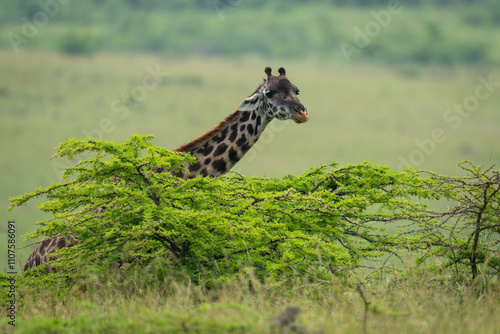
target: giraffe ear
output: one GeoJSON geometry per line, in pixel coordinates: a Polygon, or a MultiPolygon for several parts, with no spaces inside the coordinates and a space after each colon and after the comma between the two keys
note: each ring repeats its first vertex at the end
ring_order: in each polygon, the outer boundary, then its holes
{"type": "Polygon", "coordinates": [[[260,102],[262,96],[262,92],[258,92],[253,95],[243,100],[240,105],[238,109],[240,111],[249,111],[253,110],[257,108],[260,102]]]}

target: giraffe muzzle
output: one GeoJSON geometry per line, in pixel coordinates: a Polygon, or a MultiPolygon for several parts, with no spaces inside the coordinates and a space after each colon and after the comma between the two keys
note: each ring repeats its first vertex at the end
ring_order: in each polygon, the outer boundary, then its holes
{"type": "Polygon", "coordinates": [[[302,123],[307,122],[309,118],[306,108],[301,108],[298,106],[295,107],[296,114],[293,118],[294,121],[299,124],[302,123]]]}

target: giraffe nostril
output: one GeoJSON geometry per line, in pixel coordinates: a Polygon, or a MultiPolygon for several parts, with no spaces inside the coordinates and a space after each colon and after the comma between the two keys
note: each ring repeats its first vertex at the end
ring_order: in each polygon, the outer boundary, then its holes
{"type": "Polygon", "coordinates": [[[296,104],[294,109],[296,109],[294,110],[300,113],[304,113],[307,114],[307,109],[301,104],[296,104]]]}

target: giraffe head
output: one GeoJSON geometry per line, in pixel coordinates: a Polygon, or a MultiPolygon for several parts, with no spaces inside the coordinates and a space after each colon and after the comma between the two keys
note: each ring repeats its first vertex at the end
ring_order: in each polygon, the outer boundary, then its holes
{"type": "Polygon", "coordinates": [[[299,90],[286,76],[286,70],[282,67],[278,69],[279,76],[272,76],[272,69],[266,66],[265,71],[267,78],[262,85],[257,89],[255,93],[244,100],[239,106],[238,110],[243,111],[248,111],[257,109],[262,113],[270,120],[274,118],[281,120],[291,119],[298,123],[302,123],[307,121],[309,117],[306,109],[297,97],[299,90]]]}

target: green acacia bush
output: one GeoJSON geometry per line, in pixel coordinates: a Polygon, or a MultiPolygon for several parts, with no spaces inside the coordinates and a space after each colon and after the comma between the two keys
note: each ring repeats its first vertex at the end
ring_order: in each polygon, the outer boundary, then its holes
{"type": "MultiPolygon", "coordinates": [[[[431,209],[420,200],[459,199],[462,189],[448,179],[436,175],[425,178],[413,168],[397,173],[386,167],[365,163],[353,165],[327,165],[313,168],[299,176],[288,175],[280,179],[249,177],[233,173],[217,178],[199,178],[184,180],[167,173],[153,172],[153,166],[178,172],[194,161],[192,157],[154,146],[150,143],[152,136],[135,135],[124,144],[90,139],[70,139],[59,146],[56,156],[80,161],[65,171],[63,182],[40,188],[31,193],[11,199],[11,208],[22,205],[34,197],[45,196],[47,201],[39,206],[41,210],[52,213],[52,218],[38,222],[38,229],[27,237],[66,235],[80,241],[78,245],[60,251],[60,260],[53,264],[66,274],[76,276],[85,268],[107,273],[114,263],[121,263],[122,273],[139,273],[142,280],[152,282],[167,277],[178,277],[209,286],[240,275],[247,275],[276,284],[292,283],[306,279],[319,281],[346,276],[353,269],[365,266],[374,266],[389,255],[400,257],[403,250],[423,252],[423,259],[432,255],[447,256],[451,217],[460,217],[467,211],[456,209],[443,212],[431,209]]],[[[481,228],[490,228],[493,233],[498,233],[498,218],[492,219],[481,228]]],[[[497,201],[488,208],[498,210],[498,189],[487,193],[497,201]]],[[[473,262],[479,264],[485,250],[477,247],[473,262]]],[[[497,265],[498,254],[490,252],[489,265],[497,265]]],[[[461,262],[452,256],[454,263],[461,262]]]]}

